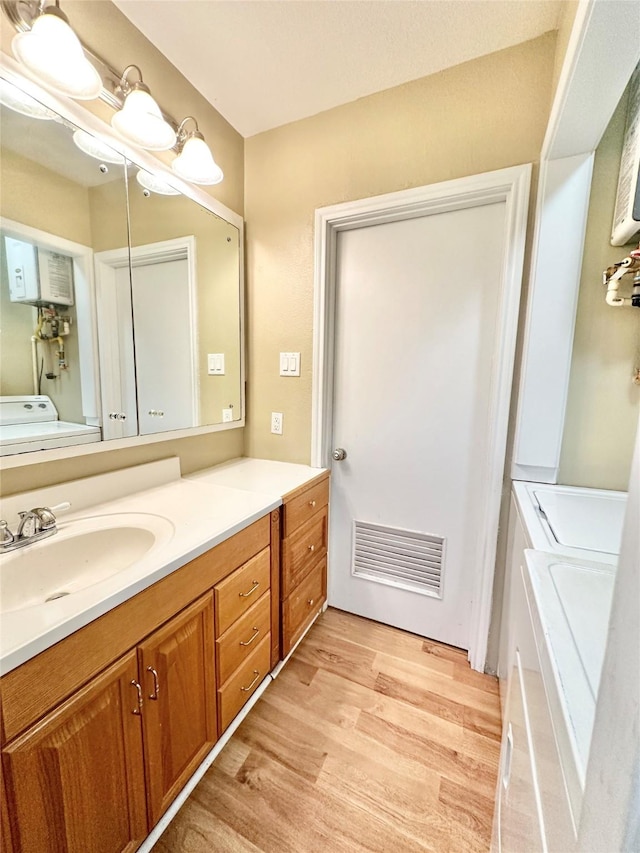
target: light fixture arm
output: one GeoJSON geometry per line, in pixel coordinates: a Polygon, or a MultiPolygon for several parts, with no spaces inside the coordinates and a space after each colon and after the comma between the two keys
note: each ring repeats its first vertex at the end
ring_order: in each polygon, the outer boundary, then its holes
{"type": "Polygon", "coordinates": [[[125,96],[134,90],[141,90],[150,93],[149,87],[144,82],[141,70],[136,64],[130,64],[123,71],[115,91],[121,93],[125,96]],[[129,81],[128,76],[133,69],[139,74],[139,80],[132,83],[129,81]]]}
{"type": "Polygon", "coordinates": [[[177,132],[178,146],[182,147],[189,138],[197,138],[204,141],[204,135],[200,132],[197,121],[193,116],[186,116],[180,123],[177,128],[177,132]],[[185,131],[185,126],[190,120],[195,124],[195,129],[190,131],[185,131]]]}

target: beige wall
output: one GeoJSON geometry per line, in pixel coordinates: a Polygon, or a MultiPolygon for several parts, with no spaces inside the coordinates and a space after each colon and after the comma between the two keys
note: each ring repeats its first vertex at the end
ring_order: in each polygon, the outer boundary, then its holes
{"type": "Polygon", "coordinates": [[[571,33],[578,9],[579,4],[577,0],[563,0],[560,16],[558,23],[556,50],[553,73],[552,90],[556,91],[569,42],[571,33]]]}
{"type": "Polygon", "coordinates": [[[246,140],[245,177],[249,334],[247,455],[307,463],[310,459],[314,209],[323,206],[538,160],[549,111],[556,35],[549,35],[258,135],[246,140]],[[298,379],[279,377],[278,352],[299,350],[302,354],[302,376],[298,379]],[[284,436],[270,435],[270,411],[284,412],[284,436]]]}
{"type": "MultiPolygon", "coordinates": [[[[225,174],[225,180],[215,187],[205,188],[214,197],[241,215],[244,211],[244,140],[171,64],[128,20],[109,0],[66,0],[65,10],[73,27],[87,45],[118,71],[132,62],[142,67],[145,80],[163,108],[178,120],[188,115],[194,115],[225,174]]],[[[175,455],[180,456],[183,471],[192,471],[243,454],[243,430],[237,429],[230,432],[208,435],[180,441],[172,440],[124,451],[110,451],[60,463],[49,463],[4,472],[1,487],[3,492],[10,493],[118,468],[129,465],[175,455]]],[[[109,121],[113,111],[99,101],[84,103],[87,108],[109,121]]],[[[0,33],[0,44],[4,52],[10,54],[11,30],[4,20],[0,33]]],[[[168,161],[169,155],[161,154],[161,158],[168,161]]]]}
{"type": "MultiPolygon", "coordinates": [[[[576,324],[566,420],[560,463],[559,483],[611,489],[626,489],[640,407],[640,386],[631,383],[634,371],[640,369],[640,311],[633,308],[613,308],[605,305],[605,289],[602,284],[602,271],[626,255],[629,247],[611,247],[610,236],[628,99],[625,93],[596,152],[590,201],[576,324]]],[[[623,286],[625,294],[630,288],[630,275],[623,286]]]]}
{"type": "MultiPolygon", "coordinates": [[[[235,226],[223,220],[185,196],[165,196],[153,194],[147,199],[134,177],[136,169],[130,169],[129,198],[131,226],[131,246],[139,246],[190,235],[195,238],[198,322],[198,365],[200,386],[201,424],[222,423],[222,409],[232,407],[236,421],[241,415],[241,387],[239,334],[240,324],[239,273],[239,232],[235,226]],[[225,353],[225,374],[221,376],[208,375],[207,353],[225,353]]],[[[111,243],[109,224],[99,213],[101,205],[97,205],[96,219],[101,221],[101,242],[111,243]]]]}

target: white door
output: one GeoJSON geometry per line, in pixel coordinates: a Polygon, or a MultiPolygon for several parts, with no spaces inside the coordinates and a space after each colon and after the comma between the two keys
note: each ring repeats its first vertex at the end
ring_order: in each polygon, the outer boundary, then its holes
{"type": "Polygon", "coordinates": [[[500,315],[504,278],[506,202],[499,202],[341,231],[337,235],[333,445],[347,451],[345,460],[333,463],[332,478],[329,602],[333,606],[468,650],[472,592],[482,564],[481,543],[492,425],[497,341],[501,340],[500,315]]]}
{"type": "Polygon", "coordinates": [[[196,387],[192,361],[196,330],[192,323],[187,258],[156,263],[135,262],[132,272],[133,323],[139,431],[141,435],[198,426],[195,413],[196,403],[196,387]]]}

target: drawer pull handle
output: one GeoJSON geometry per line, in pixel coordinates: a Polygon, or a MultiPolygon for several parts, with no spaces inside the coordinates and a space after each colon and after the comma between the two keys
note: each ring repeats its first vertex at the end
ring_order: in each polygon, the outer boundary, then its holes
{"type": "Polygon", "coordinates": [[[314,599],[312,598],[307,601],[309,607],[313,606],[314,602],[314,599]]]}
{"type": "Polygon", "coordinates": [[[314,552],[315,548],[315,546],[316,545],[312,544],[308,546],[308,550],[311,552],[314,552]]]}
{"type": "Polygon", "coordinates": [[[159,688],[158,672],[152,667],[148,666],[146,671],[151,673],[153,678],[154,686],[153,693],[148,696],[149,700],[158,700],[159,688]]]}
{"type": "Polygon", "coordinates": [[[246,642],[242,641],[240,641],[239,645],[242,646],[248,646],[253,643],[256,638],[260,632],[258,627],[254,626],[252,630],[255,632],[251,638],[247,641],[246,642]]]}
{"type": "Polygon", "coordinates": [[[244,598],[248,597],[254,593],[255,591],[259,586],[260,585],[258,581],[253,580],[252,583],[253,585],[249,591],[245,593],[240,592],[238,597],[244,597],[244,598]]]}
{"type": "Polygon", "coordinates": [[[141,685],[135,680],[130,681],[130,685],[135,687],[137,691],[137,707],[131,712],[135,715],[141,715],[141,712],[143,704],[143,697],[141,685]]]}
{"type": "Polygon", "coordinates": [[[313,508],[315,508],[316,504],[316,500],[310,500],[309,502],[309,506],[313,508]]]}
{"type": "Polygon", "coordinates": [[[260,678],[260,674],[258,670],[254,669],[253,672],[255,676],[249,685],[245,687],[241,687],[241,692],[247,692],[251,690],[260,678]]]}

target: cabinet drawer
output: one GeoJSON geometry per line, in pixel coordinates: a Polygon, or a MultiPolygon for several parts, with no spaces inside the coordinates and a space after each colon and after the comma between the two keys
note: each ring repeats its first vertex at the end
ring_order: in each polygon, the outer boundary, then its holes
{"type": "Polygon", "coordinates": [[[270,631],[271,603],[268,591],[216,641],[216,655],[218,679],[218,684],[223,684],[227,679],[253,651],[270,631]]]}
{"type": "Polygon", "coordinates": [[[315,563],[326,556],[327,550],[327,528],[328,510],[324,508],[292,534],[283,541],[282,570],[282,596],[287,597],[307,574],[315,563]]]}
{"type": "Polygon", "coordinates": [[[218,698],[219,735],[223,732],[265,677],[269,673],[270,663],[270,634],[267,634],[251,654],[217,692],[218,698]]]}
{"type": "Polygon", "coordinates": [[[285,502],[283,508],[283,536],[287,537],[298,527],[309,519],[322,508],[328,505],[329,499],[329,480],[327,476],[325,479],[307,489],[301,494],[285,502]]]}
{"type": "Polygon", "coordinates": [[[270,587],[270,553],[268,547],[234,572],[226,579],[215,586],[215,628],[217,637],[221,636],[234,621],[248,610],[270,587]]]}
{"type": "Polygon", "coordinates": [[[322,606],[326,598],[326,559],[323,559],[288,597],[282,604],[282,621],[283,655],[287,655],[322,606]]]}

